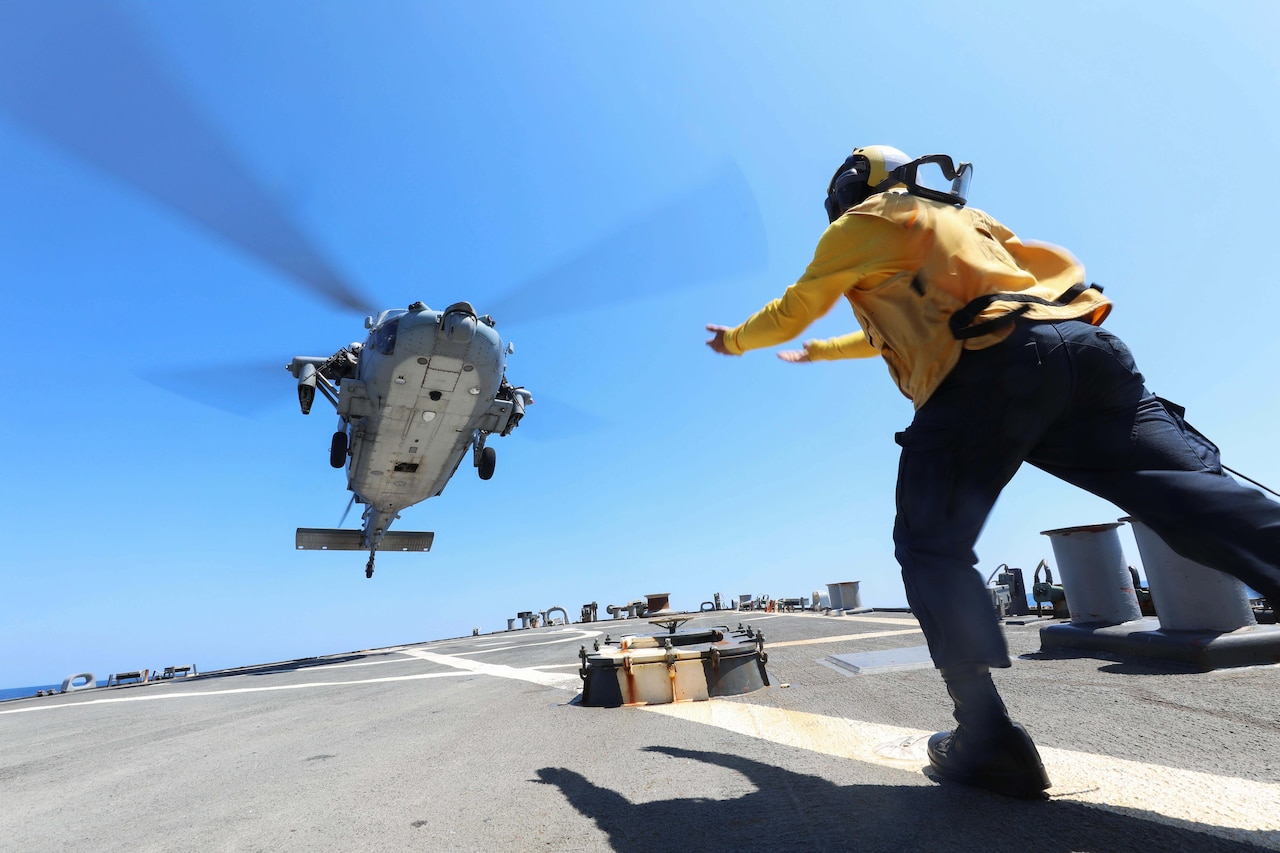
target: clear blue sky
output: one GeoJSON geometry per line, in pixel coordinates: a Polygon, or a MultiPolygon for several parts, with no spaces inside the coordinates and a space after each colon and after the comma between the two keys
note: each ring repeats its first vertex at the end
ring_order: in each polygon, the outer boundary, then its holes
{"type": "MultiPolygon", "coordinates": [[[[517,348],[507,372],[539,400],[514,436],[498,441],[498,474],[482,483],[466,465],[441,497],[405,511],[400,527],[437,532],[430,555],[384,554],[367,582],[361,553],[295,553],[294,527],[335,525],[347,501],[343,474],[327,466],[332,414],[299,415],[285,361],[363,338],[362,315],[317,301],[274,270],[38,135],[0,109],[0,265],[8,362],[0,613],[0,686],[55,683],[68,674],[194,663],[206,669],[496,630],[518,611],[619,602],[668,591],[676,608],[695,609],[715,592],[803,596],[833,581],[862,580],[865,604],[905,603],[890,540],[896,455],[893,437],[912,412],[876,361],[789,366],[763,351],[727,360],[704,348],[705,323],[737,324],[802,273],[826,221],[821,203],[829,173],[854,145],[878,143],[975,162],[971,200],[1023,236],[1067,245],[1117,304],[1108,326],[1130,342],[1151,385],[1221,445],[1227,465],[1278,486],[1276,155],[1280,150],[1280,7],[1268,2],[889,3],[294,2],[127,3],[119,8],[167,75],[306,235],[382,308],[469,300],[483,313],[517,282],[545,284],[548,311],[543,318],[496,317],[517,348]],[[615,264],[538,279],[584,253],[598,261],[616,227],[695,188],[727,163],[736,163],[757,200],[766,251],[739,230],[744,214],[703,193],[703,210],[724,221],[691,245],[677,234],[649,277],[615,264]],[[191,370],[194,396],[255,410],[247,417],[172,393],[146,377],[191,370]],[[741,254],[767,259],[731,276],[679,275],[741,254]]],[[[1027,468],[1004,495],[979,544],[981,571],[1053,560],[1043,529],[1116,519],[1115,508],[1027,468]]],[[[1,1],[11,46],[34,3],[1,1]]],[[[840,305],[812,331],[821,337],[853,328],[849,308],[840,305]]],[[[80,59],[48,49],[34,60],[74,74],[80,59]]]]}

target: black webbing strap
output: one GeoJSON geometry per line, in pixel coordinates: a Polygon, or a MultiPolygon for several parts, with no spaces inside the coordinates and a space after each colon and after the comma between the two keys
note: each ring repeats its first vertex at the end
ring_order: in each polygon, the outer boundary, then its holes
{"type": "Polygon", "coordinates": [[[1090,288],[1102,291],[1098,285],[1078,282],[1055,299],[1051,300],[1023,293],[1003,292],[989,294],[976,298],[954,313],[948,321],[953,335],[957,341],[987,335],[1015,322],[1017,318],[1028,312],[1033,304],[1050,305],[1067,305],[1090,288]],[[983,311],[996,302],[1006,302],[1023,303],[1007,313],[976,325],[971,325],[983,311]]]}

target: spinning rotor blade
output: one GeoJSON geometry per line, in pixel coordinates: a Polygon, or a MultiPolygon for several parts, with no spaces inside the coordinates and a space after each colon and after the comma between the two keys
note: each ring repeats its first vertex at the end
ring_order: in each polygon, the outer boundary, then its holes
{"type": "Polygon", "coordinates": [[[227,241],[306,288],[343,307],[370,313],[374,310],[297,227],[205,117],[170,79],[161,61],[122,9],[110,2],[19,2],[0,2],[0,111],[33,134],[135,188],[155,201],[227,241]]]}
{"type": "Polygon", "coordinates": [[[766,267],[767,245],[760,208],[740,168],[730,162],[700,185],[627,222],[567,260],[522,283],[484,309],[500,322],[518,323],[689,288],[714,281],[745,276],[766,267]]]}
{"type": "Polygon", "coordinates": [[[142,371],[139,376],[146,381],[175,395],[239,416],[252,417],[272,407],[292,402],[296,405],[296,396],[291,393],[289,376],[282,368],[287,359],[280,357],[275,360],[142,371]]]}
{"type": "Polygon", "coordinates": [[[609,420],[570,404],[559,398],[547,394],[537,393],[535,402],[519,425],[514,434],[520,440],[547,442],[578,438],[601,430],[614,425],[609,420]]]}
{"type": "Polygon", "coordinates": [[[340,529],[344,523],[354,504],[357,496],[353,493],[351,498],[337,525],[340,529]]]}

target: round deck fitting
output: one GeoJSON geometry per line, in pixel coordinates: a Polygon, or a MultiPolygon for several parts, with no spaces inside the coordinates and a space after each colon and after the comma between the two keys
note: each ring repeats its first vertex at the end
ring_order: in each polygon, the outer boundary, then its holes
{"type": "Polygon", "coordinates": [[[583,681],[582,704],[591,707],[611,707],[705,700],[717,696],[742,695],[768,686],[763,634],[741,626],[735,631],[723,626],[694,631],[675,631],[682,620],[662,620],[668,632],[655,635],[629,635],[614,644],[608,636],[591,651],[582,646],[579,655],[582,664],[579,673],[583,681]]]}

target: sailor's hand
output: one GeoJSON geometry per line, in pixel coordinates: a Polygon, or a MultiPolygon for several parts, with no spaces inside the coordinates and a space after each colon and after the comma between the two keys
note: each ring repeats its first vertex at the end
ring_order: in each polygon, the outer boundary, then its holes
{"type": "Polygon", "coordinates": [[[725,355],[739,355],[729,351],[725,344],[725,334],[731,330],[729,327],[709,324],[705,327],[708,332],[714,333],[712,337],[706,341],[707,346],[716,352],[725,355]]]}
{"type": "Polygon", "coordinates": [[[804,342],[804,350],[791,350],[779,351],[777,354],[778,358],[786,362],[793,363],[811,363],[811,358],[809,352],[809,348],[812,341],[804,342]]]}

